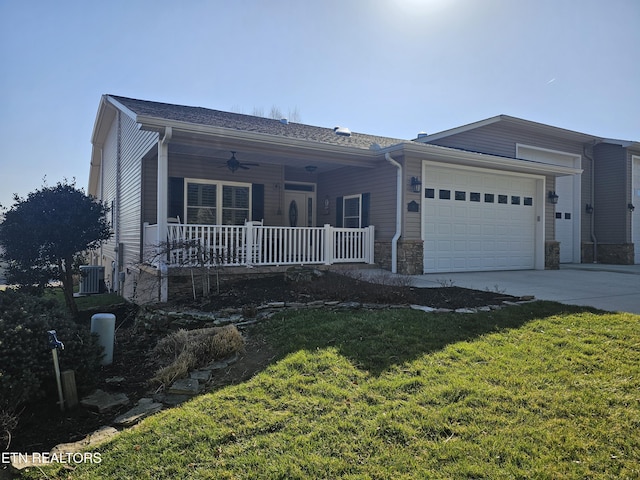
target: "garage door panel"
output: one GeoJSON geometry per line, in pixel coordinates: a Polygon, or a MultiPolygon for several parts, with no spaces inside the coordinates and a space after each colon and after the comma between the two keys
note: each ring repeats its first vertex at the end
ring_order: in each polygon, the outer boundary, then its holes
{"type": "Polygon", "coordinates": [[[525,269],[534,268],[535,247],[535,214],[536,180],[529,177],[461,170],[444,167],[425,166],[425,188],[450,193],[443,195],[436,193],[433,198],[426,198],[423,211],[425,260],[424,265],[426,272],[471,271],[505,269],[525,269]],[[432,183],[438,178],[442,183],[432,183]],[[525,197],[530,199],[525,205],[525,197]]]}

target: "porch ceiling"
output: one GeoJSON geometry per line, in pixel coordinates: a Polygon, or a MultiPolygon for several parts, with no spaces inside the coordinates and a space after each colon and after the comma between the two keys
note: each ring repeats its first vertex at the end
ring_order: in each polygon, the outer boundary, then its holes
{"type": "Polygon", "coordinates": [[[317,167],[316,173],[319,174],[347,166],[355,166],[365,168],[375,168],[378,159],[374,152],[365,152],[369,155],[347,155],[329,151],[311,151],[292,148],[279,148],[275,149],[259,145],[243,144],[223,139],[217,139],[212,142],[185,141],[178,138],[173,140],[169,146],[169,156],[184,156],[210,159],[214,163],[224,164],[231,156],[231,152],[234,151],[237,159],[242,163],[257,163],[261,165],[280,165],[288,167],[304,169],[308,164],[317,167]]]}

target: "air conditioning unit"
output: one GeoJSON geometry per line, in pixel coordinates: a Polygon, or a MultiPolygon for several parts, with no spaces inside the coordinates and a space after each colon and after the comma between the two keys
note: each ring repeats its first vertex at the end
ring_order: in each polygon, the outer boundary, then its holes
{"type": "Polygon", "coordinates": [[[79,294],[83,295],[103,293],[105,290],[104,276],[105,278],[105,270],[103,266],[80,266],[79,294]]]}

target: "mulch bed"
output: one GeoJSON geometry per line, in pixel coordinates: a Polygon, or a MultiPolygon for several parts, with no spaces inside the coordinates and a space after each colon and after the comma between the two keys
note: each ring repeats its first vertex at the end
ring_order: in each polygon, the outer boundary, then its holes
{"type": "MultiPolygon", "coordinates": [[[[416,304],[439,308],[454,309],[499,304],[508,299],[514,299],[498,292],[478,291],[456,287],[418,288],[405,285],[374,284],[361,279],[333,273],[327,273],[309,282],[287,282],[283,275],[262,276],[222,282],[220,292],[205,300],[184,299],[170,307],[215,311],[232,307],[256,306],[276,301],[305,303],[320,300],[348,302],[358,302],[364,304],[416,304]]],[[[114,412],[100,414],[80,408],[62,414],[56,404],[57,393],[53,390],[48,392],[46,400],[25,407],[20,417],[19,425],[14,433],[8,451],[27,453],[48,451],[57,444],[77,441],[104,425],[109,425],[116,416],[127,410],[130,406],[114,412]]],[[[102,368],[95,386],[107,391],[126,393],[133,403],[150,392],[147,383],[158,367],[150,361],[148,354],[160,338],[159,334],[142,333],[134,328],[133,315],[129,314],[131,318],[123,323],[120,316],[117,322],[120,326],[117,330],[113,364],[102,368]],[[106,379],[119,376],[127,379],[121,384],[116,386],[107,384],[106,379]]],[[[273,358],[272,349],[261,339],[248,336],[246,350],[237,363],[227,370],[222,378],[216,380],[216,387],[244,381],[266,366],[273,358]]]]}

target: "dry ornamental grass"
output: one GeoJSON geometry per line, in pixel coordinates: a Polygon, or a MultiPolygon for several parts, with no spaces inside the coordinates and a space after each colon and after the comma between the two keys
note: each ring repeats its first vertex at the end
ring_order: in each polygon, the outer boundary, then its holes
{"type": "Polygon", "coordinates": [[[153,383],[167,385],[177,379],[186,377],[191,370],[205,366],[213,361],[221,359],[244,349],[244,339],[235,326],[228,326],[207,328],[187,331],[183,329],[177,331],[161,339],[151,353],[152,357],[161,367],[151,381],[153,383]]]}

